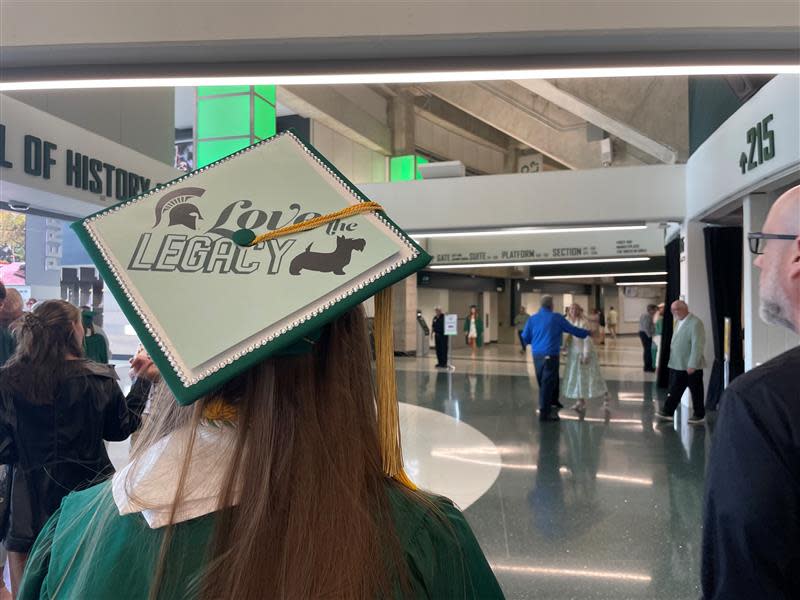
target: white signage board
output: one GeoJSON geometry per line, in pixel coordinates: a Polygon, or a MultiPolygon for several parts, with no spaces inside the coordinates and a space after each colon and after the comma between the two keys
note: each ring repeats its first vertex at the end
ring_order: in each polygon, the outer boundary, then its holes
{"type": "Polygon", "coordinates": [[[696,150],[687,163],[687,218],[697,218],[757,188],[762,182],[800,169],[800,75],[786,74],[776,76],[729,118],[696,150]]]}
{"type": "Polygon", "coordinates": [[[516,235],[431,238],[427,240],[427,252],[432,255],[434,264],[489,263],[511,263],[554,260],[654,256],[664,255],[664,232],[656,226],[649,227],[635,230],[550,233],[516,235]]]}
{"type": "Polygon", "coordinates": [[[134,150],[0,93],[0,177],[4,197],[33,207],[64,214],[82,216],[172,180],[183,174],[172,166],[156,160],[134,150]]]}
{"type": "Polygon", "coordinates": [[[458,314],[446,314],[444,317],[444,335],[457,335],[458,333],[457,328],[458,330],[457,324],[458,314]]]}

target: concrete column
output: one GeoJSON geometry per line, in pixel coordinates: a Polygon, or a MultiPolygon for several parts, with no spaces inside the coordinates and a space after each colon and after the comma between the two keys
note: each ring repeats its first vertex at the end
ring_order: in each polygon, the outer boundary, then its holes
{"type": "Polygon", "coordinates": [[[517,171],[519,156],[519,150],[515,141],[515,143],[509,145],[505,153],[504,158],[503,173],[516,173],[517,171]]]}
{"type": "MultiPolygon", "coordinates": [[[[417,285],[416,276],[412,276],[393,286],[393,308],[394,344],[396,352],[413,352],[416,348],[416,335],[417,285]]],[[[414,97],[410,92],[402,90],[399,94],[392,98],[389,104],[389,124],[392,140],[392,154],[396,156],[403,155],[412,155],[416,152],[414,121],[415,117],[414,108],[414,97]]]]}
{"type": "Polygon", "coordinates": [[[394,348],[396,352],[410,353],[416,350],[417,323],[416,319],[417,301],[417,284],[416,275],[412,275],[392,287],[393,297],[393,318],[394,348]]]}
{"type": "Polygon", "coordinates": [[[515,329],[513,325],[514,318],[519,310],[519,299],[516,287],[517,281],[507,278],[505,281],[504,290],[498,294],[498,330],[497,334],[498,343],[515,343],[515,329]],[[513,304],[512,309],[512,296],[517,295],[517,299],[513,304]]]}
{"type": "Polygon", "coordinates": [[[414,98],[412,94],[408,92],[402,92],[391,99],[389,106],[389,125],[391,130],[392,140],[392,154],[398,156],[412,154],[416,153],[415,134],[415,123],[414,98]]]}
{"type": "MultiPolygon", "coordinates": [[[[704,236],[703,231],[706,225],[700,222],[692,221],[685,221],[681,229],[681,235],[684,241],[684,252],[681,256],[681,284],[682,298],[689,306],[690,312],[702,320],[706,331],[706,343],[704,353],[707,365],[704,371],[704,383],[707,389],[710,377],[713,360],[713,341],[711,327],[710,301],[707,274],[704,236]]],[[[690,406],[688,389],[681,402],[685,406],[690,406]]]]}
{"type": "Polygon", "coordinates": [[[745,371],[749,370],[787,350],[800,344],[800,337],[784,328],[764,323],[759,316],[760,297],[759,292],[760,270],[753,265],[754,257],[749,251],[747,236],[749,232],[761,231],[771,206],[777,198],[776,194],[760,193],[762,194],[751,194],[744,199],[743,208],[744,263],[743,268],[743,325],[745,330],[744,349],[745,371]]]}

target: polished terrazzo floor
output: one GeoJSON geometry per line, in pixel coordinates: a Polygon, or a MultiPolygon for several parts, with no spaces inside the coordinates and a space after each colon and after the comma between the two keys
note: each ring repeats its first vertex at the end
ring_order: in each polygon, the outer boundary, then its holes
{"type": "Polygon", "coordinates": [[[612,395],[610,411],[605,413],[598,400],[581,420],[569,409],[561,410],[562,422],[539,424],[535,414],[537,388],[529,354],[521,355],[515,346],[490,345],[473,360],[468,352],[454,352],[452,372],[434,369],[434,357],[398,359],[398,383],[401,402],[443,414],[429,416],[409,408],[402,410],[406,459],[420,484],[459,501],[509,599],[624,599],[655,598],[685,599],[698,598],[703,475],[709,436],[705,427],[688,427],[684,410],[674,425],[653,425],[653,414],[664,393],[655,387],[654,376],[642,373],[639,340],[631,337],[610,341],[600,352],[600,361],[612,395]],[[463,425],[478,431],[465,435],[463,425]]]}

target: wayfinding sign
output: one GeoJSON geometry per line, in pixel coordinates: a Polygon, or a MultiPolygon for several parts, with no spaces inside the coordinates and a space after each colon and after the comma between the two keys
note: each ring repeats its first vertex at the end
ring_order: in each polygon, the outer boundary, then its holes
{"type": "Polygon", "coordinates": [[[458,314],[446,314],[444,317],[445,320],[444,325],[444,334],[452,336],[453,335],[457,335],[457,324],[458,314]]]}

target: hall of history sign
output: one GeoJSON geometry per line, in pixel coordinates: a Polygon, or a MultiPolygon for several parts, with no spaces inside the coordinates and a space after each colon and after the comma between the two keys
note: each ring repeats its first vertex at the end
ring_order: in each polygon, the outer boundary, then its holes
{"type": "Polygon", "coordinates": [[[656,226],[649,226],[640,230],[532,234],[451,238],[433,238],[424,240],[427,251],[433,256],[433,264],[488,263],[524,262],[535,261],[648,256],[664,255],[663,231],[656,226]]]}

